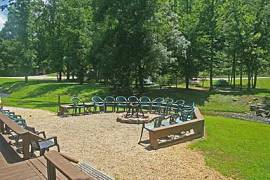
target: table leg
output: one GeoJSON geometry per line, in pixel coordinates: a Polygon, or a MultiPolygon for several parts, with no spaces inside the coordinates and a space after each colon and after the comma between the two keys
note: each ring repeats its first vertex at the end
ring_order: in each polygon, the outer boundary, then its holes
{"type": "Polygon", "coordinates": [[[142,126],[141,132],[140,139],[138,143],[139,145],[141,143],[142,135],[143,135],[143,131],[145,127],[145,123],[143,123],[142,126]]]}

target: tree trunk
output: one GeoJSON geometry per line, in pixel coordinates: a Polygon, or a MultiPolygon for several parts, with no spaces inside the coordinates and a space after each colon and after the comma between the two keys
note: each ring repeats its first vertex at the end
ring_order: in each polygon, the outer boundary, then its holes
{"type": "Polygon", "coordinates": [[[82,65],[81,64],[78,75],[79,84],[83,84],[84,82],[84,69],[82,65]]]}
{"type": "Polygon", "coordinates": [[[254,76],[254,80],[253,87],[251,88],[256,89],[257,83],[257,79],[258,71],[259,70],[255,69],[254,76]]]}
{"type": "Polygon", "coordinates": [[[242,91],[243,85],[243,79],[242,81],[243,73],[243,68],[242,61],[241,59],[240,66],[240,88],[242,91]]]}
{"type": "Polygon", "coordinates": [[[58,80],[57,78],[58,82],[61,82],[62,78],[62,72],[60,70],[58,73],[58,80]]]}
{"type": "Polygon", "coordinates": [[[247,89],[250,90],[251,86],[251,67],[249,63],[247,65],[247,69],[248,73],[247,71],[248,76],[248,80],[247,89]]]}
{"type": "Polygon", "coordinates": [[[211,52],[210,57],[210,74],[209,72],[210,78],[209,76],[210,80],[210,90],[214,89],[213,88],[213,67],[214,53],[214,32],[212,32],[211,35],[211,41],[210,54],[211,52]]]}
{"type": "Polygon", "coordinates": [[[25,83],[28,83],[28,75],[25,75],[25,83]]]}
{"type": "Polygon", "coordinates": [[[74,82],[75,78],[75,75],[73,71],[72,75],[72,79],[74,82]]]}
{"type": "Polygon", "coordinates": [[[185,78],[186,89],[189,89],[189,78],[187,74],[185,78]]]}
{"type": "Polygon", "coordinates": [[[138,76],[139,74],[138,78],[139,76],[139,81],[140,91],[143,92],[144,90],[144,81],[143,72],[143,68],[141,64],[139,67],[139,72],[138,76]]]}
{"type": "MultiPolygon", "coordinates": [[[[209,79],[210,79],[210,90],[212,90],[213,89],[213,68],[212,68],[212,65],[210,67],[209,79]]],[[[212,64],[212,63],[211,63],[212,64]]]]}
{"type": "Polygon", "coordinates": [[[235,89],[236,83],[236,52],[234,49],[233,60],[232,72],[233,84],[233,89],[235,89]]]}
{"type": "Polygon", "coordinates": [[[67,74],[67,80],[70,80],[70,66],[71,65],[67,64],[67,71],[66,76],[67,74]]]}

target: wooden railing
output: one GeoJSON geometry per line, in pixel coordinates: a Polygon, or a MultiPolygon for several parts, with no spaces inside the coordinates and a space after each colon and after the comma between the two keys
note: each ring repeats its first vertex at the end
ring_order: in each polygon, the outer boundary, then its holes
{"type": "Polygon", "coordinates": [[[82,171],[77,167],[73,165],[70,161],[75,162],[73,163],[77,163],[79,162],[75,160],[60,153],[56,151],[49,151],[49,152],[44,155],[44,156],[47,161],[47,166],[48,180],[55,180],[56,178],[56,169],[60,172],[66,177],[71,180],[90,180],[94,178],[92,178],[82,171]]]}

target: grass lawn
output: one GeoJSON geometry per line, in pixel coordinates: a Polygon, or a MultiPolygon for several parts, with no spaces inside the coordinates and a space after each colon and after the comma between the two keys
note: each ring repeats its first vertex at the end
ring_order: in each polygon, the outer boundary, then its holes
{"type": "Polygon", "coordinates": [[[207,138],[191,145],[191,147],[202,151],[206,158],[206,162],[208,166],[212,167],[227,176],[230,176],[239,179],[270,179],[270,135],[270,128],[268,124],[256,123],[220,117],[206,116],[206,120],[207,138]]]}
{"type": "MultiPolygon", "coordinates": [[[[26,85],[23,80],[0,78],[0,92],[6,92],[11,93],[9,97],[3,99],[4,105],[12,106],[34,108],[44,109],[56,112],[57,100],[57,96],[61,94],[61,102],[70,102],[70,96],[74,95],[78,95],[85,101],[89,101],[93,95],[99,95],[103,97],[112,93],[106,88],[94,84],[89,84],[79,85],[75,83],[58,83],[54,81],[34,80],[30,81],[26,85]]],[[[210,112],[214,111],[225,112],[245,112],[249,111],[249,104],[255,96],[261,100],[265,97],[270,97],[270,78],[266,79],[259,79],[258,84],[259,88],[250,92],[246,91],[240,92],[241,91],[229,92],[210,92],[206,90],[200,89],[187,90],[178,88],[170,88],[166,89],[152,88],[149,89],[143,94],[153,98],[160,96],[165,97],[171,97],[175,99],[184,99],[187,103],[195,102],[203,112],[210,112]]]]}
{"type": "Polygon", "coordinates": [[[70,96],[75,95],[79,95],[85,101],[90,101],[92,96],[97,95],[103,96],[108,93],[108,89],[103,87],[99,87],[95,85],[94,86],[89,84],[80,85],[73,83],[59,83],[52,81],[30,81],[26,85],[23,80],[5,79],[0,79],[0,84],[2,91],[10,93],[10,97],[3,98],[3,102],[5,106],[23,107],[37,109],[42,109],[51,111],[56,112],[57,110],[58,95],[61,95],[61,102],[70,103],[70,96]]]}

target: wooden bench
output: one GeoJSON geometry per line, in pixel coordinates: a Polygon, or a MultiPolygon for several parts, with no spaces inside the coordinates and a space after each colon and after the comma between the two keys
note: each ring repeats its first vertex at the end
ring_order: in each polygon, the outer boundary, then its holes
{"type": "Polygon", "coordinates": [[[47,166],[48,180],[55,180],[56,178],[56,169],[69,179],[74,179],[87,180],[94,179],[82,171],[77,167],[70,163],[70,161],[65,157],[67,156],[63,156],[59,153],[55,151],[49,151],[49,152],[44,155],[46,156],[44,156],[47,161],[47,166]]]}
{"type": "MultiPolygon", "coordinates": [[[[192,140],[198,138],[200,138],[204,136],[204,119],[200,112],[198,108],[195,108],[195,119],[184,122],[180,124],[176,124],[168,126],[164,126],[156,128],[150,129],[146,129],[150,132],[149,133],[150,144],[153,149],[158,149],[161,144],[162,146],[162,142],[160,145],[158,140],[161,138],[167,137],[170,135],[175,135],[182,134],[180,135],[184,137],[178,139],[178,140],[170,142],[171,143],[177,143],[192,140]]],[[[168,143],[163,143],[166,144],[168,143]]]]}
{"type": "MultiPolygon", "coordinates": [[[[6,140],[8,144],[11,144],[11,142],[8,137],[10,135],[5,132],[5,126],[7,127],[19,137],[22,141],[21,145],[22,147],[22,159],[29,159],[31,156],[31,152],[29,151],[29,147],[31,143],[31,142],[36,141],[45,140],[45,139],[27,130],[20,126],[15,122],[8,117],[1,113],[0,114],[0,132],[5,140],[6,140]]],[[[16,147],[13,147],[15,151],[16,151],[16,147]]]]}

